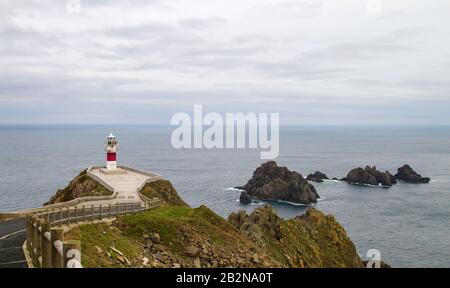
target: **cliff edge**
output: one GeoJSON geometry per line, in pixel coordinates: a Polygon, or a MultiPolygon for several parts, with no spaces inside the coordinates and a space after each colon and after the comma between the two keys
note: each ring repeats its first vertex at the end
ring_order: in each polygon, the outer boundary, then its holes
{"type": "Polygon", "coordinates": [[[270,206],[260,207],[248,215],[243,211],[231,213],[227,221],[205,206],[191,208],[183,201],[169,181],[162,180],[149,183],[141,192],[148,197],[157,197],[164,200],[165,205],[155,209],[119,218],[111,224],[86,224],[73,229],[66,235],[66,239],[74,239],[81,240],[83,254],[82,261],[84,267],[143,267],[154,268],[203,267],[207,268],[220,267],[291,267],[295,268],[318,267],[353,267],[360,268],[364,266],[356,251],[355,247],[342,227],[331,215],[327,216],[315,209],[308,209],[305,215],[289,220],[281,219],[270,206]]]}
{"type": "Polygon", "coordinates": [[[87,175],[87,171],[84,170],[68,184],[68,186],[63,189],[57,191],[48,201],[43,204],[44,206],[57,203],[66,202],[80,197],[93,196],[107,196],[112,195],[112,192],[107,189],[99,183],[87,175]]]}

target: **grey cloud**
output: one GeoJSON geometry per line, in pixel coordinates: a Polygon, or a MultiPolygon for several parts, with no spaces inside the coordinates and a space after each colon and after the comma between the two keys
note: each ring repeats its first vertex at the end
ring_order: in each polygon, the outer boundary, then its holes
{"type": "Polygon", "coordinates": [[[250,15],[260,15],[283,16],[309,17],[312,17],[323,10],[323,5],[322,1],[316,0],[312,0],[304,1],[300,0],[298,1],[285,1],[277,2],[272,4],[258,5],[251,8],[249,12],[250,15]]]}
{"type": "MultiPolygon", "coordinates": [[[[19,0],[0,2],[0,64],[3,68],[0,72],[0,123],[38,122],[83,123],[121,121],[125,123],[167,123],[171,113],[191,109],[193,104],[204,104],[208,110],[223,112],[242,111],[280,111],[291,123],[338,122],[376,122],[378,118],[409,122],[418,114],[432,121],[450,123],[448,116],[435,117],[433,113],[448,112],[449,75],[448,50],[448,18],[431,17],[424,11],[416,9],[415,13],[422,16],[420,24],[409,16],[407,9],[365,18],[358,14],[361,5],[353,1],[347,12],[355,18],[332,13],[335,3],[318,1],[267,2],[265,6],[254,0],[252,4],[228,2],[224,11],[210,7],[188,7],[181,1],[126,1],[82,1],[84,9],[80,15],[67,15],[60,1],[37,1],[19,0]],[[406,103],[410,112],[396,113],[392,107],[406,103]],[[368,112],[373,118],[365,118],[364,109],[372,109],[368,112]],[[97,15],[114,15],[109,19],[100,19],[97,15]],[[428,111],[420,111],[415,105],[426,107],[428,111]]],[[[446,10],[441,1],[435,10],[446,10]]]]}
{"type": "Polygon", "coordinates": [[[212,17],[208,18],[188,18],[182,19],[178,22],[181,27],[184,28],[194,30],[201,30],[213,28],[217,26],[225,25],[228,22],[226,18],[220,17],[212,17]]]}

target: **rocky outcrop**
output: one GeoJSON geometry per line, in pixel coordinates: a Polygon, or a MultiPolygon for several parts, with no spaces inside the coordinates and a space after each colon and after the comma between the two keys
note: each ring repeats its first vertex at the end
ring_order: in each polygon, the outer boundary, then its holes
{"type": "Polygon", "coordinates": [[[249,196],[246,191],[242,191],[240,196],[239,200],[241,204],[247,205],[251,203],[251,200],[249,196]]]}
{"type": "Polygon", "coordinates": [[[350,171],[345,178],[341,179],[351,184],[364,185],[380,185],[386,187],[392,186],[397,183],[396,179],[389,171],[383,172],[378,171],[375,166],[371,167],[367,166],[364,168],[356,168],[350,171]]]}
{"type": "Polygon", "coordinates": [[[306,179],[309,181],[317,182],[320,183],[324,181],[322,180],[329,180],[328,176],[325,174],[319,171],[317,171],[313,174],[309,174],[306,179]]]}
{"type": "Polygon", "coordinates": [[[308,209],[304,215],[289,220],[285,220],[277,216],[273,208],[268,206],[258,208],[248,215],[243,211],[230,214],[228,220],[232,224],[244,234],[248,236],[257,246],[266,249],[271,256],[285,267],[353,267],[360,268],[364,267],[354,245],[341,225],[335,221],[334,217],[330,215],[326,216],[321,212],[313,208],[308,209]]]}
{"type": "Polygon", "coordinates": [[[66,188],[57,191],[44,205],[44,206],[57,203],[66,202],[80,197],[93,196],[105,196],[112,195],[112,192],[107,189],[99,183],[87,175],[86,170],[80,173],[76,178],[72,180],[66,188]]]}
{"type": "Polygon", "coordinates": [[[423,183],[429,183],[431,179],[427,177],[423,177],[412,169],[409,165],[405,165],[398,169],[397,175],[396,173],[394,177],[398,180],[403,181],[409,183],[416,183],[414,184],[423,183]]]}
{"type": "Polygon", "coordinates": [[[263,164],[255,170],[252,177],[245,186],[236,187],[245,191],[246,191],[249,197],[265,200],[279,200],[302,204],[308,205],[314,203],[316,203],[319,196],[313,185],[309,184],[303,176],[297,172],[288,170],[286,167],[278,167],[275,161],[270,161],[263,164]]]}
{"type": "Polygon", "coordinates": [[[104,224],[87,224],[75,228],[65,235],[65,239],[81,239],[83,246],[83,267],[89,268],[100,267],[136,267],[159,268],[220,268],[231,267],[254,268],[282,267],[283,265],[273,258],[264,248],[256,246],[251,239],[242,233],[227,221],[206,207],[191,208],[182,206],[164,206],[157,209],[120,218],[108,227],[104,224]]]}
{"type": "Polygon", "coordinates": [[[153,198],[157,198],[163,201],[163,203],[167,205],[180,206],[187,206],[189,205],[185,202],[183,200],[172,185],[170,181],[164,180],[158,180],[146,184],[140,191],[143,195],[151,199],[153,198]]]}
{"type": "Polygon", "coordinates": [[[342,227],[333,217],[311,208],[302,216],[289,220],[285,220],[278,216],[271,206],[259,207],[250,214],[240,211],[230,214],[228,221],[219,216],[205,206],[193,209],[185,206],[164,206],[157,209],[122,217],[111,223],[102,223],[81,225],[64,234],[66,240],[76,239],[82,241],[83,249],[83,267],[89,268],[100,267],[137,267],[160,268],[201,268],[236,267],[245,268],[272,267],[300,268],[349,267],[360,268],[364,265],[356,252],[355,247],[342,227]]]}
{"type": "Polygon", "coordinates": [[[267,205],[256,209],[248,216],[245,211],[241,210],[241,211],[231,213],[228,218],[228,221],[233,224],[233,225],[255,241],[259,241],[266,235],[267,235],[276,240],[280,240],[282,237],[281,226],[282,220],[276,213],[274,209],[270,206],[267,205]]]}

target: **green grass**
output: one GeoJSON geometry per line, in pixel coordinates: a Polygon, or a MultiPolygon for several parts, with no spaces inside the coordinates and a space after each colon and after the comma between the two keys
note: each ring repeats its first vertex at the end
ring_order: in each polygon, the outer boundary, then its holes
{"type": "Polygon", "coordinates": [[[175,189],[169,181],[165,180],[159,180],[153,182],[147,183],[140,192],[145,196],[151,199],[152,198],[156,197],[162,200],[166,205],[181,206],[188,206],[180,197],[175,189]]]}
{"type": "Polygon", "coordinates": [[[183,255],[185,243],[182,243],[179,238],[179,232],[183,229],[188,229],[193,233],[201,235],[206,235],[211,239],[218,244],[226,244],[226,236],[224,240],[224,232],[228,230],[235,231],[233,227],[222,218],[204,206],[194,209],[188,207],[178,206],[165,206],[153,210],[124,217],[120,219],[119,226],[124,227],[125,235],[137,239],[141,239],[144,234],[148,234],[154,232],[159,233],[162,243],[171,243],[171,249],[176,253],[183,255]]]}
{"type": "MultiPolygon", "coordinates": [[[[187,255],[185,248],[190,245],[199,245],[199,243],[208,243],[209,251],[213,251],[228,259],[239,250],[247,251],[251,255],[254,247],[258,247],[256,251],[270,256],[272,263],[282,263],[284,267],[359,267],[360,262],[353,244],[346,234],[345,230],[332,217],[315,210],[308,212],[306,218],[285,220],[280,222],[281,238],[275,239],[272,230],[268,230],[261,226],[254,226],[252,232],[258,238],[254,239],[240,232],[228,222],[203,205],[195,209],[182,206],[163,206],[156,209],[120,217],[113,225],[99,224],[83,225],[69,232],[69,239],[80,239],[82,244],[82,262],[85,267],[122,267],[127,266],[117,261],[117,254],[111,251],[110,246],[114,247],[123,253],[132,263],[132,267],[141,266],[143,253],[147,253],[144,249],[145,240],[143,236],[158,233],[163,247],[179,263],[188,263],[193,260],[187,255]],[[96,246],[100,247],[104,253],[98,253],[96,246]],[[105,255],[107,251],[111,253],[112,258],[105,255]]],[[[245,265],[255,265],[249,262],[245,265]]]]}
{"type": "Polygon", "coordinates": [[[145,241],[143,235],[153,233],[158,233],[162,243],[171,254],[180,259],[187,260],[191,258],[186,254],[185,249],[192,241],[203,243],[208,240],[216,251],[222,250],[231,253],[239,248],[249,250],[252,243],[225,220],[206,207],[202,206],[194,209],[181,206],[164,206],[156,209],[120,217],[114,225],[109,226],[105,224],[91,224],[83,225],[69,232],[67,239],[79,239],[82,244],[82,262],[84,267],[121,267],[126,266],[117,262],[117,254],[111,252],[110,246],[117,248],[133,263],[133,267],[140,265],[139,255],[143,254],[145,241]],[[104,253],[98,253],[96,246],[100,247],[104,253]],[[106,256],[107,251],[113,255],[112,259],[106,256]],[[182,238],[180,233],[184,234],[182,238]]]}
{"type": "Polygon", "coordinates": [[[65,235],[65,239],[81,240],[82,262],[83,267],[123,267],[127,265],[119,263],[116,259],[119,254],[109,247],[113,247],[123,253],[125,257],[131,261],[132,259],[136,259],[139,254],[139,249],[135,242],[123,236],[120,230],[112,226],[104,224],[85,224],[74,229],[65,235]],[[95,246],[98,246],[102,251],[100,254],[95,246]],[[110,252],[111,258],[106,255],[110,252]]]}

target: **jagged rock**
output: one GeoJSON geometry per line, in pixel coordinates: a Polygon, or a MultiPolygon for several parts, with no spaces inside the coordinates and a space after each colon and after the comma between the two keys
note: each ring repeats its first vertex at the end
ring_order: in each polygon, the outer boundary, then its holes
{"type": "Polygon", "coordinates": [[[247,205],[251,203],[251,200],[249,196],[246,191],[242,191],[239,199],[241,204],[247,205]]]}
{"type": "Polygon", "coordinates": [[[427,177],[423,177],[412,169],[409,165],[404,165],[404,166],[398,169],[398,173],[395,176],[396,179],[409,183],[429,183],[431,179],[427,177]]]}
{"type": "Polygon", "coordinates": [[[322,180],[327,180],[329,179],[327,175],[319,171],[317,171],[313,174],[309,174],[306,179],[309,181],[319,182],[319,183],[324,181],[322,180]]]}
{"type": "Polygon", "coordinates": [[[228,220],[232,225],[238,228],[240,228],[244,222],[245,223],[248,219],[249,217],[247,214],[244,210],[241,210],[237,212],[233,212],[229,215],[228,220]]]}
{"type": "Polygon", "coordinates": [[[160,236],[159,234],[154,232],[155,233],[151,233],[149,236],[149,238],[152,242],[156,243],[160,243],[160,236]]]}
{"type": "Polygon", "coordinates": [[[164,180],[153,181],[148,183],[142,188],[140,192],[145,196],[151,199],[158,199],[162,201],[168,205],[180,206],[184,206],[189,207],[187,203],[180,197],[176,190],[172,185],[170,181],[164,180]]]}
{"type": "Polygon", "coordinates": [[[351,184],[358,184],[377,185],[381,184],[382,186],[389,187],[397,183],[395,177],[387,171],[383,172],[378,171],[375,166],[371,167],[367,166],[364,168],[356,168],[351,170],[343,180],[351,184]]]}
{"type": "MultiPolygon", "coordinates": [[[[251,238],[256,247],[270,247],[270,251],[278,251],[273,255],[288,267],[356,267],[360,268],[364,267],[354,245],[349,238],[344,229],[331,215],[325,215],[321,212],[313,208],[309,208],[304,215],[288,220],[284,220],[277,215],[272,207],[268,206],[256,208],[249,216],[244,212],[232,213],[229,217],[229,222],[243,233],[251,238]]],[[[255,263],[259,260],[259,263],[263,263],[266,259],[262,259],[260,252],[251,249],[247,253],[247,259],[255,263]],[[259,257],[255,258],[256,253],[259,257]]]]}
{"type": "Polygon", "coordinates": [[[282,238],[281,225],[281,220],[276,213],[274,209],[270,206],[266,205],[255,210],[249,215],[243,210],[236,213],[234,212],[229,215],[228,220],[233,225],[238,229],[248,235],[252,237],[259,235],[263,232],[268,234],[272,237],[278,240],[282,238]]]}
{"type": "Polygon", "coordinates": [[[163,254],[159,253],[157,253],[153,255],[154,258],[159,261],[163,263],[165,262],[166,258],[163,254]]]}
{"type": "MultiPolygon", "coordinates": [[[[241,267],[256,268],[269,267],[273,268],[282,267],[361,267],[362,264],[354,246],[344,230],[331,216],[327,216],[314,209],[307,211],[305,217],[285,220],[277,215],[274,209],[269,206],[256,208],[249,216],[245,211],[233,213],[229,216],[229,222],[204,206],[193,209],[188,207],[172,206],[162,206],[165,217],[159,217],[157,213],[138,214],[127,217],[119,217],[113,224],[116,229],[108,230],[115,241],[109,245],[117,250],[113,243],[122,244],[119,248],[129,256],[136,247],[139,253],[130,260],[135,267],[169,268],[174,267],[241,267]],[[178,248],[194,246],[201,251],[193,253],[194,257],[190,257],[178,248]],[[156,232],[163,236],[164,243],[153,243],[150,232],[156,232]],[[147,265],[143,265],[144,256],[149,258],[147,265]],[[151,248],[145,248],[146,242],[151,244],[151,248]],[[135,239],[136,234],[143,239],[135,239]]],[[[113,267],[122,267],[129,264],[125,257],[112,249],[107,249],[104,254],[86,253],[84,255],[88,267],[99,267],[98,263],[104,263],[113,267]]],[[[101,226],[97,229],[81,229],[69,231],[66,235],[68,239],[93,238],[89,245],[103,247],[105,240],[102,236],[103,224],[91,224],[101,226]]],[[[89,247],[90,251],[95,251],[94,247],[89,247]]]]}
{"type": "Polygon", "coordinates": [[[197,257],[199,255],[200,251],[200,249],[196,247],[192,246],[189,246],[185,248],[185,252],[191,257],[197,257]]]}
{"type": "Polygon", "coordinates": [[[286,167],[278,167],[275,161],[270,161],[263,164],[255,170],[252,177],[245,186],[237,188],[246,191],[249,196],[254,198],[266,200],[279,200],[303,204],[310,205],[308,204],[316,203],[319,196],[313,185],[309,184],[303,176],[297,172],[288,170],[286,167]]]}

